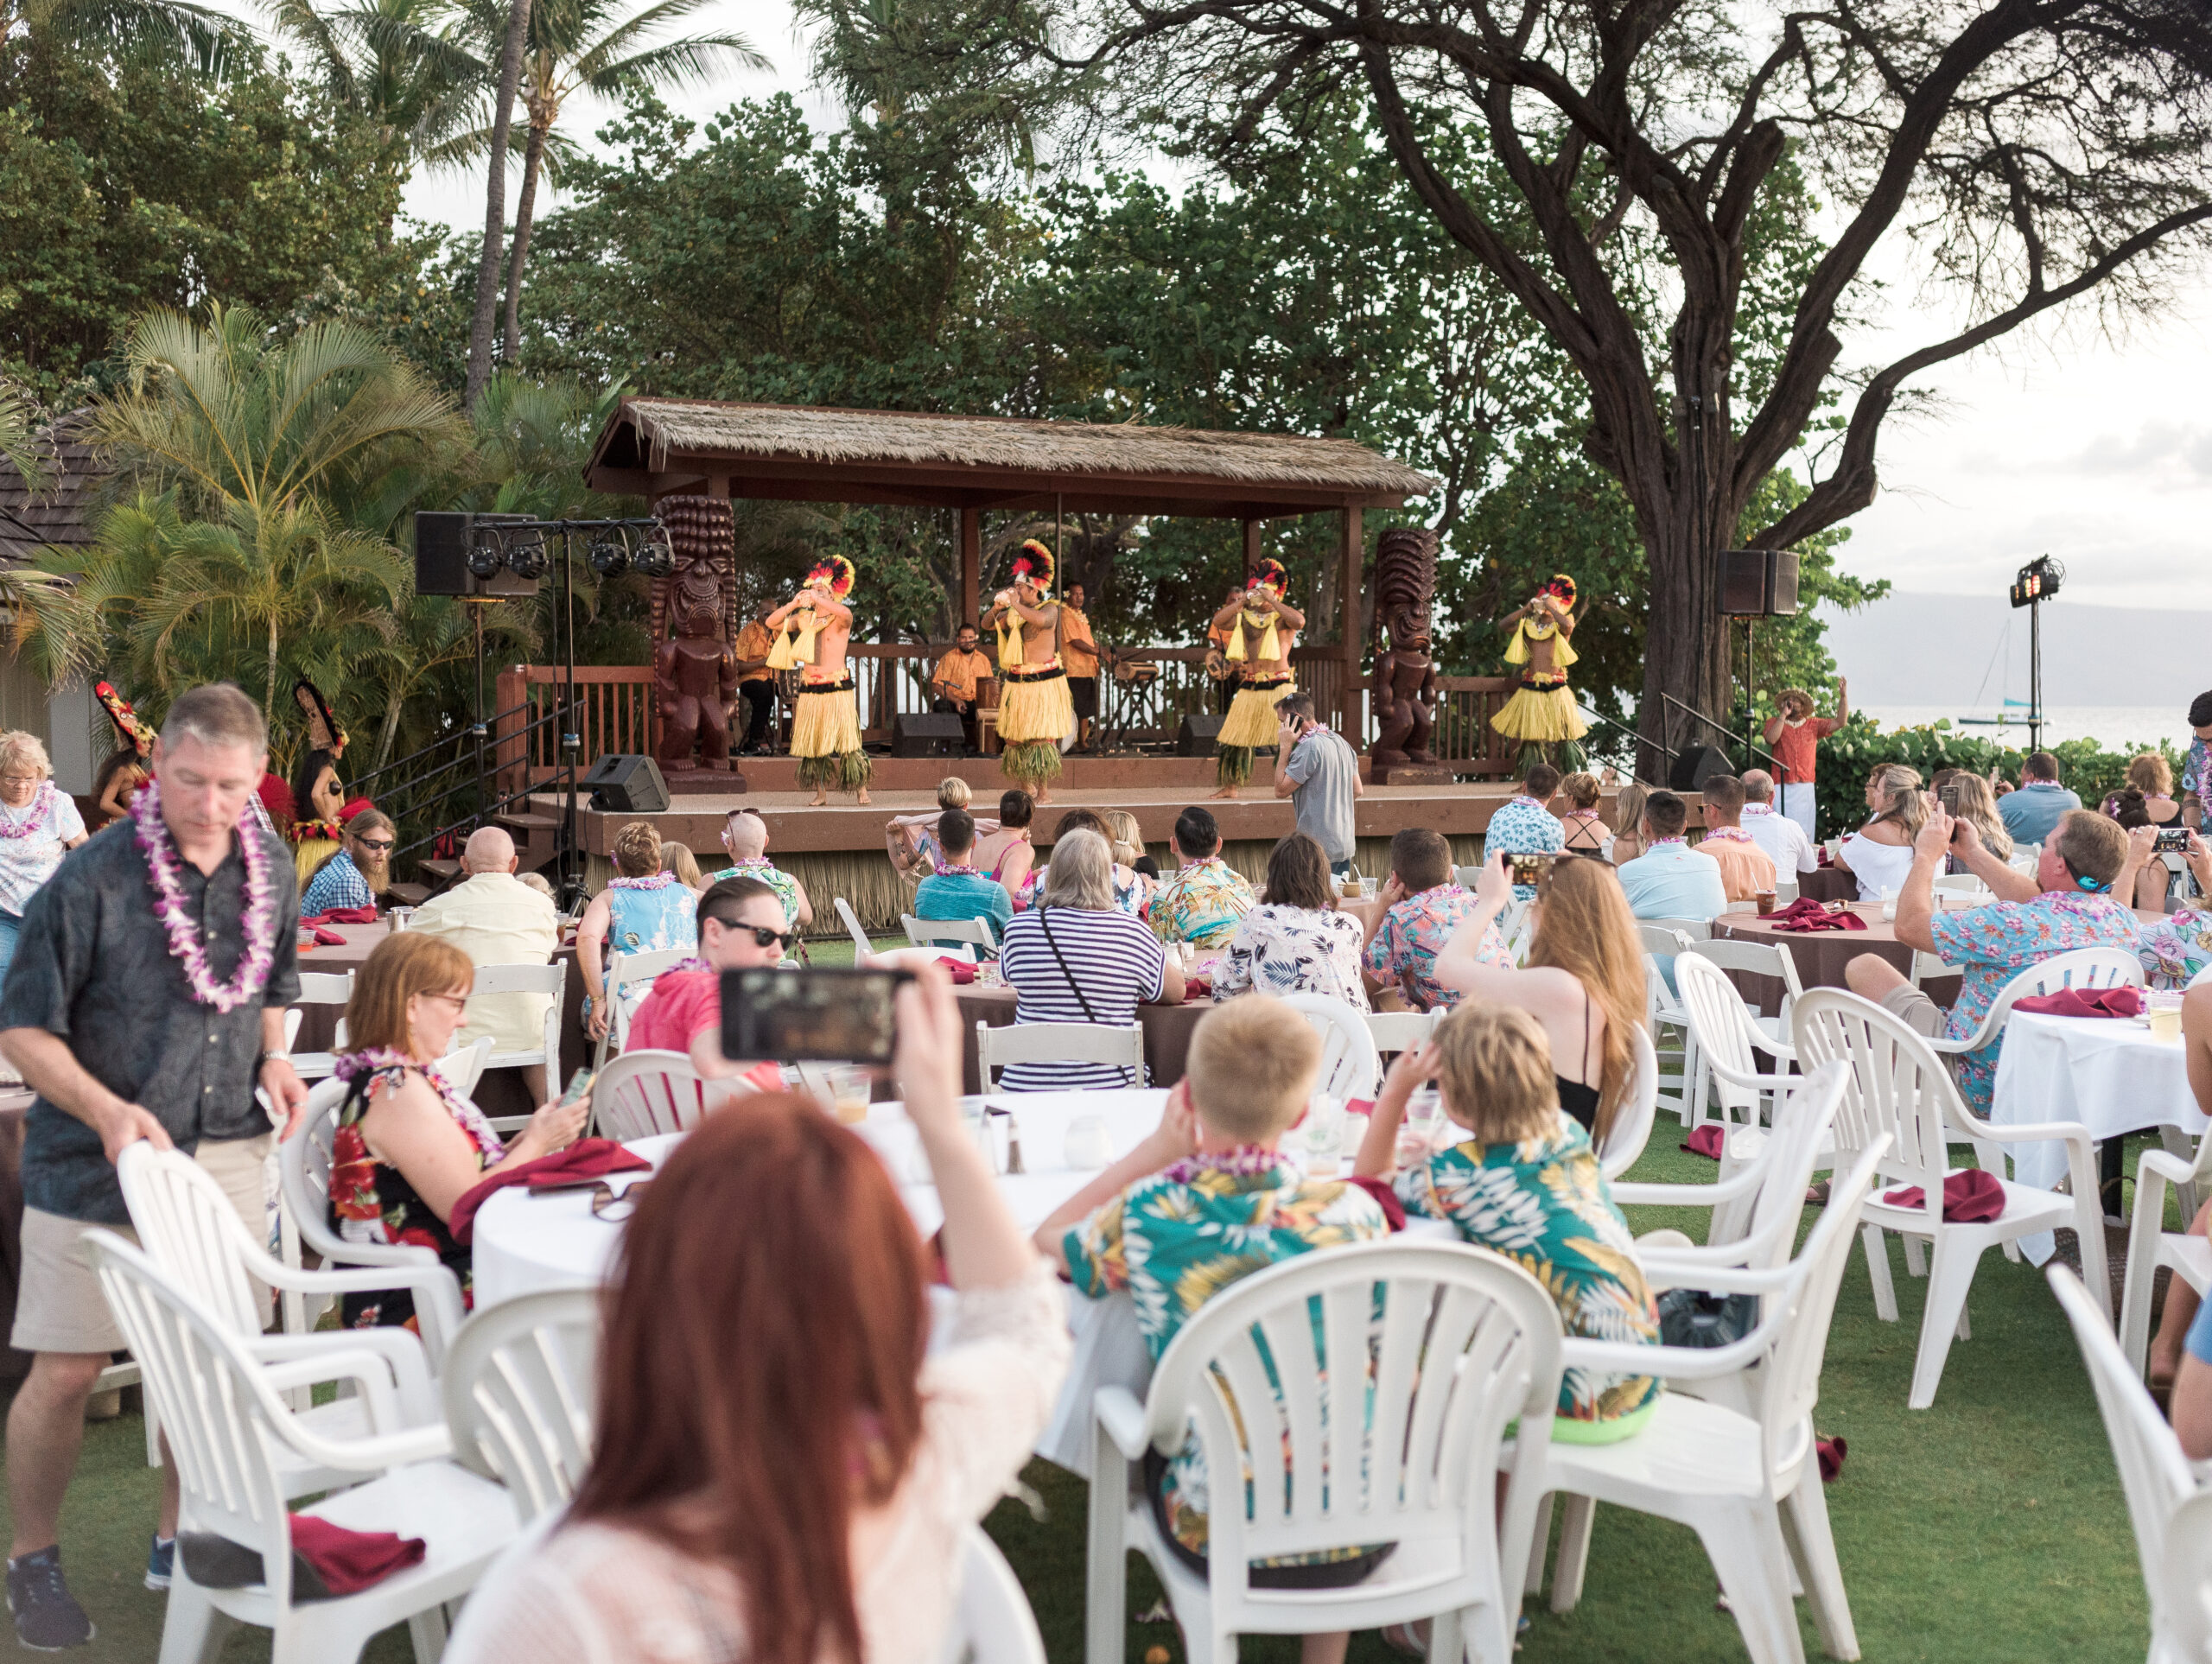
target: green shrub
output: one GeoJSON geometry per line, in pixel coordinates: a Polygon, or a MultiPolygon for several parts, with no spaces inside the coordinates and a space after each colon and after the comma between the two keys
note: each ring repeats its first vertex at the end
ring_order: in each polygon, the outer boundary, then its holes
{"type": "MultiPolygon", "coordinates": [[[[1820,838],[1840,836],[1859,825],[1864,817],[1862,792],[1866,778],[1878,765],[1894,762],[1910,765],[1927,780],[1939,769],[1958,767],[2018,782],[2026,753],[2023,750],[1954,728],[1949,722],[1885,731],[1869,717],[1855,714],[1847,727],[1821,740],[1818,753],[1820,838]]],[[[2049,746],[2060,761],[2062,782],[2092,808],[2124,784],[2127,763],[2145,750],[2163,753],[2178,778],[2182,757],[2169,743],[2150,742],[2107,749],[2095,738],[2084,738],[2049,746]]]]}

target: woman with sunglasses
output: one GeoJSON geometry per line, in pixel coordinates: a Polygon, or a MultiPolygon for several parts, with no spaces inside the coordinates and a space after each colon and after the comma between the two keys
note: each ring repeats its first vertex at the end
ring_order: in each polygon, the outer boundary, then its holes
{"type": "Polygon", "coordinates": [[[720,973],[730,969],[776,967],[796,943],[798,936],[786,930],[783,903],[774,888],[757,879],[741,878],[716,881],[699,900],[696,914],[701,956],[660,975],[630,1023],[625,1051],[666,1050],[686,1053],[702,1078],[742,1077],[759,1091],[781,1091],[785,1086],[779,1064],[772,1061],[749,1064],[725,1058],[721,1045],[720,973]]]}
{"type": "MultiPolygon", "coordinates": [[[[435,937],[407,931],[380,942],[357,974],[346,1015],[350,1047],[337,1057],[335,1072],[350,1088],[339,1112],[328,1193],[332,1229],[348,1242],[429,1247],[460,1279],[466,1300],[471,1287],[470,1252],[454,1242],[446,1224],[456,1200],[486,1177],[568,1146],[586,1125],[590,1098],[543,1104],[511,1143],[504,1145],[474,1103],[448,1087],[430,1064],[446,1053],[460,1023],[475,972],[461,948],[435,937]]],[[[341,1314],[347,1327],[415,1326],[411,1294],[402,1290],[348,1293],[341,1314]]]]}

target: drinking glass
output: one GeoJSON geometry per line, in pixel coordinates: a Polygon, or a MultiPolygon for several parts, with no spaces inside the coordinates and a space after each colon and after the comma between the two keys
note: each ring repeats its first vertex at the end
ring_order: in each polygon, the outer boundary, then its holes
{"type": "Polygon", "coordinates": [[[1064,1135],[1064,1161],[1069,1168],[1080,1171],[1095,1171],[1109,1165],[1113,1159],[1112,1146],[1102,1118],[1096,1115],[1082,1115],[1071,1121],[1064,1135]]]}
{"type": "Polygon", "coordinates": [[[873,1089],[873,1071],[865,1066],[839,1066],[828,1070],[835,1115],[839,1121],[851,1125],[866,1120],[873,1089]]]}
{"type": "Polygon", "coordinates": [[[1338,1152],[1345,1112],[1340,1104],[1327,1093],[1317,1092],[1310,1096],[1308,1108],[1299,1132],[1306,1154],[1308,1172],[1316,1177],[1333,1177],[1339,1160],[1338,1152]]]}

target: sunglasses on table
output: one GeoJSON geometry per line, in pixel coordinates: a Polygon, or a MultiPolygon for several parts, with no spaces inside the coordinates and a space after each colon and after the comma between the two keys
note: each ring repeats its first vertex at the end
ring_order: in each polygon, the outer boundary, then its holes
{"type": "Polygon", "coordinates": [[[590,1210],[594,1217],[611,1222],[623,1221],[633,1214],[639,1200],[652,1181],[648,1178],[634,1181],[618,1192],[607,1180],[578,1181],[571,1184],[546,1186],[531,1192],[537,1196],[561,1195],[578,1191],[588,1191],[590,1195],[590,1210]]]}

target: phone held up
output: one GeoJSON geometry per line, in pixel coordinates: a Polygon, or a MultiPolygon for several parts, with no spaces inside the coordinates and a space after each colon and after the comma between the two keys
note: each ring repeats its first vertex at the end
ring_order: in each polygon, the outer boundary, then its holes
{"type": "Polygon", "coordinates": [[[2185,827],[2177,826],[2158,829],[2152,848],[2156,853],[2186,853],[2190,831],[2185,827]]]}
{"type": "Polygon", "coordinates": [[[910,971],[869,969],[784,969],[754,968],[724,971],[721,975],[721,1046],[725,1057],[741,1059],[887,1064],[892,1061],[896,1036],[893,1001],[897,988],[915,979],[910,971]]]}
{"type": "Polygon", "coordinates": [[[594,1071],[587,1066],[580,1066],[571,1077],[558,1102],[563,1107],[573,1104],[588,1092],[595,1077],[594,1071]]]}

